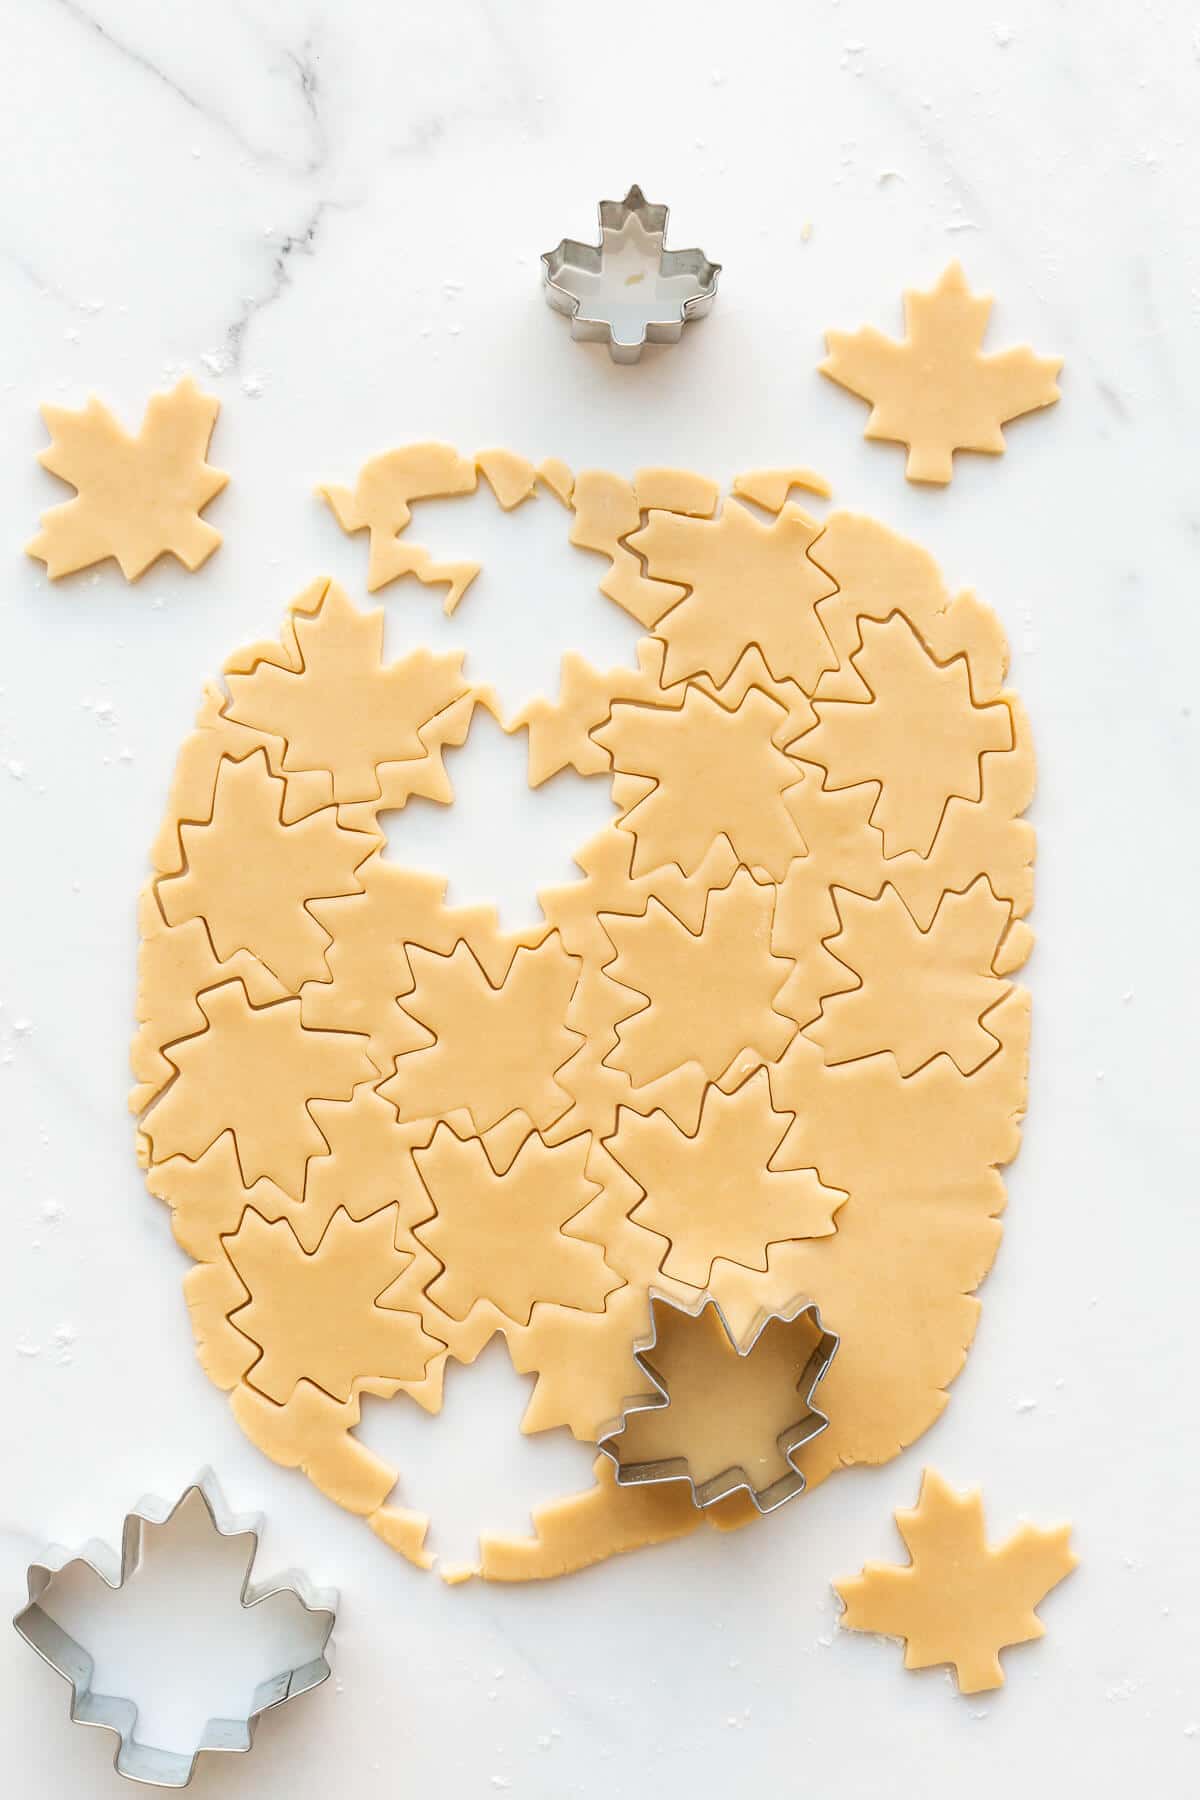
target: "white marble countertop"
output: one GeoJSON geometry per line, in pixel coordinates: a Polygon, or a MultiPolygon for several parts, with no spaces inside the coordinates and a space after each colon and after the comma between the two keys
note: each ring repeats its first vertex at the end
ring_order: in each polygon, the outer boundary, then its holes
{"type": "MultiPolygon", "coordinates": [[[[114,1536],[125,1503],[217,1464],[233,1503],[272,1514],[265,1563],[300,1562],[344,1592],[334,1686],[266,1727],[253,1757],[197,1776],[198,1794],[599,1796],[820,1787],[834,1800],[1052,1792],[1186,1794],[1200,1779],[1200,1585],[1195,1047],[1197,846],[1195,681],[1200,645],[1200,25],[1181,3],[1095,9],[863,1],[590,9],[479,0],[165,6],[146,0],[9,0],[0,86],[7,177],[0,192],[0,535],[8,560],[0,617],[0,786],[5,824],[0,1090],[6,1153],[0,1274],[0,1590],[18,1604],[25,1563],[45,1537],[114,1536]],[[180,1284],[184,1263],[134,1164],[125,1098],[134,962],[133,899],[200,685],[234,645],[274,631],[289,596],[323,570],[363,593],[364,556],[311,497],[318,478],[348,479],[371,452],[425,436],[616,468],[677,462],[715,474],[802,461],[826,472],[837,495],[916,535],[1004,617],[1041,759],[1031,1113],[976,1345],[942,1422],[900,1460],[826,1484],[784,1528],[679,1543],[540,1589],[447,1588],[402,1564],[355,1522],[253,1450],[196,1364],[180,1284]],[[828,1579],[895,1550],[889,1509],[913,1502],[923,1460],[986,1491],[993,1525],[1073,1517],[1084,1567],[1046,1606],[1046,1642],[1010,1655],[1007,1689],[966,1703],[937,1675],[905,1676],[897,1651],[836,1632],[828,1579]],[[194,578],[163,562],[130,589],[112,567],[51,587],[20,549],[59,487],[36,467],[40,401],[80,404],[93,387],[132,423],[149,393],[188,369],[223,400],[213,455],[233,481],[209,511],[226,544],[194,578]],[[1062,404],[1010,429],[1007,457],[964,459],[948,492],[907,487],[901,450],[863,442],[864,407],[814,374],[826,325],[898,327],[901,287],[927,283],[953,254],[998,300],[992,338],[1065,355],[1062,404]],[[672,209],[672,243],[701,246],[725,265],[714,315],[632,369],[573,342],[539,295],[538,255],[635,179],[672,209]]],[[[123,1793],[95,1735],[67,1727],[65,1692],[10,1634],[0,1634],[0,1702],[11,1800],[123,1793]]],[[[437,1468],[412,1444],[412,1503],[465,1487],[472,1421],[500,1451],[515,1424],[513,1377],[489,1367],[427,1436],[437,1468]]],[[[435,607],[391,592],[388,630],[451,641],[435,607]]],[[[511,612],[462,626],[477,654],[505,644],[524,616],[510,588],[511,612]]],[[[543,1491],[580,1468],[566,1445],[543,1491]]]]}

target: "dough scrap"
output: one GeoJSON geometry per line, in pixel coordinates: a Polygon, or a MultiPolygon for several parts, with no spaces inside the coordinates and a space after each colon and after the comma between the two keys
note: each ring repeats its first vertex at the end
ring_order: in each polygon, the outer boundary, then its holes
{"type": "Polygon", "coordinates": [[[620,667],[600,672],[575,652],[568,652],[562,657],[559,694],[555,701],[540,695],[530,702],[513,718],[511,730],[527,729],[530,787],[536,787],[564,768],[571,767],[583,776],[604,773],[611,767],[610,754],[591,734],[607,721],[615,701],[653,701],[661,694],[662,644],[647,637],[637,644],[638,670],[620,667]]]}
{"type": "Polygon", "coordinates": [[[572,500],[574,519],[569,542],[607,557],[611,566],[599,585],[600,590],[647,629],[655,625],[665,612],[684,596],[686,589],[677,584],[654,580],[643,573],[641,558],[623,541],[643,523],[634,483],[601,470],[583,470],[577,475],[572,500]]]}
{"type": "Polygon", "coordinates": [[[27,547],[28,555],[45,563],[50,579],[57,579],[113,557],[127,581],[136,581],[160,556],[170,553],[191,572],[199,568],[222,542],[222,535],[199,515],[227,484],[229,476],[205,461],[220,404],[184,377],[171,392],[151,395],[138,435],[130,436],[104,404],[93,395],[79,412],[47,404],[41,410],[52,441],[37,457],[42,466],[76,490],[76,497],[42,514],[40,531],[27,547]]]}
{"type": "Polygon", "coordinates": [[[527,459],[503,448],[495,448],[477,453],[475,462],[478,472],[484,475],[501,507],[506,511],[511,510],[534,493],[539,471],[527,459]]]}
{"type": "Polygon", "coordinates": [[[592,1488],[534,1510],[534,1536],[529,1539],[512,1539],[481,1533],[479,1572],[485,1579],[503,1581],[542,1579],[573,1572],[627,1550],[639,1548],[689,1534],[707,1520],[707,1515],[696,1508],[685,1485],[678,1483],[628,1488],[617,1486],[615,1466],[603,1455],[595,1464],[596,1483],[592,1488]]]}
{"type": "Polygon", "coordinates": [[[954,1667],[959,1693],[971,1694],[1003,1686],[1005,1678],[998,1651],[1043,1636],[1046,1628],[1034,1608],[1079,1562],[1069,1543],[1070,1525],[1046,1530],[1025,1522],[1000,1546],[987,1544],[981,1492],[956,1493],[934,1469],[925,1469],[916,1509],[896,1511],[896,1524],[912,1558],[907,1566],[868,1563],[859,1576],[833,1584],[845,1608],[840,1621],[844,1628],[904,1639],[906,1669],[921,1669],[944,1663],[954,1667]]]}
{"type": "Polygon", "coordinates": [[[412,501],[474,493],[477,479],[475,459],[465,459],[449,446],[427,442],[376,456],[363,465],[353,491],[333,484],[320,485],[315,492],[328,503],[342,529],[350,535],[362,530],[369,531],[368,591],[374,593],[402,575],[411,574],[426,585],[446,584],[445,613],[452,613],[478,571],[479,565],[468,561],[437,563],[427,550],[400,538],[411,519],[412,501]]]}
{"type": "Polygon", "coordinates": [[[556,458],[547,458],[537,467],[537,477],[560,501],[565,506],[570,508],[575,476],[566,463],[556,458]]]}
{"type": "Polygon", "coordinates": [[[766,510],[776,513],[781,511],[793,487],[797,487],[821,498],[829,499],[832,491],[824,477],[807,468],[771,469],[750,471],[735,477],[732,487],[733,494],[747,499],[766,510]]]}
{"type": "Polygon", "coordinates": [[[911,481],[945,485],[952,479],[955,450],[1002,454],[1006,447],[1001,425],[1016,417],[1054,404],[1061,396],[1056,381],[1063,358],[1037,356],[1028,346],[984,354],[981,348],[993,302],[991,297],[971,294],[961,265],[954,259],[929,291],[905,290],[905,339],[894,341],[870,326],[850,334],[831,330],[825,335],[828,354],[819,371],[873,405],[864,436],[907,445],[906,477],[911,481]]]}
{"type": "MultiPolygon", "coordinates": [[[[360,479],[381,542],[411,558],[397,502],[423,480],[472,491],[480,464],[501,499],[555,492],[570,540],[598,555],[601,590],[645,625],[635,666],[601,671],[568,657],[558,695],[524,709],[533,782],[569,766],[610,782],[620,817],[575,852],[580,878],[542,892],[539,924],[509,933],[490,906],[447,906],[444,882],[383,855],[381,813],[415,795],[453,802],[441,755],[496,698],[445,657],[383,661],[379,619],[321,580],[294,601],[280,637],[234,653],[183,743],[139,916],[142,943],[134,1065],[139,1157],[193,1266],[184,1285],[200,1359],[254,1442],[354,1512],[418,1567],[430,1567],[424,1519],[397,1500],[397,1476],[356,1439],[363,1393],[438,1410],[447,1360],[471,1362],[496,1332],[534,1386],[522,1428],[560,1427],[594,1445],[642,1383],[631,1347],[646,1334],[651,1288],[686,1305],[711,1292],[737,1334],[801,1294],[814,1298],[842,1345],[820,1394],[830,1427],[796,1455],[810,1487],[853,1462],[886,1462],[937,1419],[971,1343],[1005,1198],[997,1169],[1015,1154],[1025,1094],[1029,999],[1010,979],[1028,952],[1034,835],[1022,817],[1034,779],[1028,721],[1004,682],[1007,652],[997,620],[972,594],[949,595],[929,555],[863,516],[837,511],[817,525],[786,500],[768,523],[686,471],[643,469],[632,480],[488,451],[473,459],[419,445],[360,479]]],[[[539,1512],[534,1539],[484,1539],[479,1571],[496,1579],[537,1578],[706,1525],[730,1531],[757,1518],[752,1504],[724,1503],[701,1517],[683,1494],[618,1489],[603,1464],[596,1487],[539,1512]]]]}

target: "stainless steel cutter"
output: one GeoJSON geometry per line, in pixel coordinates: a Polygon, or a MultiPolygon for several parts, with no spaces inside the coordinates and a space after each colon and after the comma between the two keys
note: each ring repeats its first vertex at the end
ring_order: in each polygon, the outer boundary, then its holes
{"type": "Polygon", "coordinates": [[[625,363],[638,361],[645,345],[677,343],[685,323],[709,313],[716,295],[720,265],[709,260],[700,249],[666,250],[667,207],[647,202],[639,186],[632,186],[622,201],[599,202],[600,242],[596,246],[567,238],[542,256],[547,302],[570,317],[572,334],[577,340],[607,342],[612,359],[625,363]]]}
{"type": "Polygon", "coordinates": [[[314,1589],[303,1574],[293,1570],[256,1585],[250,1579],[263,1525],[262,1515],[236,1516],[229,1510],[212,1471],[207,1469],[173,1503],[147,1497],[125,1517],[119,1555],[97,1539],[75,1552],[54,1545],[27,1572],[28,1602],[13,1620],[17,1632],[71,1687],[70,1719],[109,1730],[119,1738],[113,1761],[118,1774],[148,1785],[179,1789],[189,1784],[201,1751],[244,1752],[250,1750],[259,1716],[322,1683],[331,1672],[326,1655],[335,1618],[338,1597],[334,1591],[314,1589]],[[94,1663],[89,1651],[65,1631],[42,1605],[56,1575],[73,1563],[85,1563],[112,1589],[119,1589],[140,1565],[145,1527],[166,1525],[193,1494],[199,1494],[215,1530],[226,1538],[244,1535],[252,1539],[240,1590],[241,1607],[249,1608],[285,1591],[295,1595],[307,1611],[326,1621],[319,1654],[287,1667],[257,1685],[245,1716],[209,1719],[195,1751],[189,1755],[143,1743],[136,1738],[137,1702],[129,1697],[97,1693],[92,1686],[94,1663]]]}
{"type": "Polygon", "coordinates": [[[674,1481],[687,1482],[696,1506],[704,1509],[742,1490],[761,1514],[769,1513],[805,1490],[805,1477],[793,1462],[797,1453],[828,1427],[828,1417],[813,1405],[815,1392],[827,1373],[838,1348],[840,1337],[823,1326],[817,1303],[798,1297],[785,1307],[760,1312],[748,1333],[740,1341],[735,1337],[717,1299],[708,1293],[701,1294],[694,1304],[685,1304],[656,1290],[650,1290],[650,1333],[633,1346],[634,1358],[651,1383],[654,1392],[627,1400],[617,1423],[600,1438],[598,1448],[615,1464],[617,1484],[627,1486],[674,1481]],[[797,1390],[804,1412],[776,1438],[779,1450],[790,1472],[759,1489],[742,1466],[734,1464],[697,1484],[685,1455],[653,1461],[622,1463],[619,1444],[629,1419],[636,1414],[670,1406],[670,1387],[654,1366],[653,1354],[659,1335],[659,1313],[662,1307],[696,1320],[710,1306],[715,1312],[733,1353],[747,1359],[772,1320],[790,1323],[808,1314],[817,1334],[815,1344],[797,1376],[797,1390]]]}

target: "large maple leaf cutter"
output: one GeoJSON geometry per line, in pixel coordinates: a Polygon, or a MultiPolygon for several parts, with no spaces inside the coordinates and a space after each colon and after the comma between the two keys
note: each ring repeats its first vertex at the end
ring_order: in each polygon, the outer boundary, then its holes
{"type": "Polygon", "coordinates": [[[686,322],[707,315],[715,299],[720,268],[698,248],[669,250],[664,246],[669,214],[667,206],[650,204],[635,184],[621,201],[599,202],[600,243],[590,244],[564,237],[555,248],[541,255],[547,303],[570,318],[574,339],[606,343],[614,362],[636,363],[647,343],[662,345],[678,342],[686,322]]]}
{"type": "Polygon", "coordinates": [[[828,1428],[829,1418],[814,1405],[815,1392],[827,1374],[841,1341],[838,1335],[824,1327],[817,1302],[800,1296],[784,1307],[761,1310],[740,1340],[734,1333],[717,1298],[707,1292],[690,1304],[651,1288],[649,1333],[632,1346],[634,1359],[653,1386],[654,1393],[627,1398],[619,1417],[599,1438],[597,1447],[615,1466],[615,1480],[620,1487],[686,1481],[695,1505],[703,1510],[743,1490],[759,1514],[768,1514],[805,1491],[806,1477],[793,1460],[802,1449],[828,1428]],[[666,1309],[697,1321],[711,1306],[734,1355],[749,1359],[767,1327],[775,1321],[790,1325],[807,1315],[818,1337],[797,1378],[796,1389],[805,1411],[778,1435],[777,1445],[791,1472],[757,1489],[743,1466],[731,1465],[698,1484],[684,1455],[652,1461],[622,1463],[619,1444],[628,1422],[635,1414],[660,1410],[670,1405],[670,1387],[654,1367],[652,1356],[658,1340],[660,1309],[666,1309]]]}
{"type": "Polygon", "coordinates": [[[236,1515],[229,1510],[212,1470],[206,1470],[171,1503],[148,1495],[124,1519],[119,1556],[103,1541],[93,1540],[76,1552],[52,1545],[27,1571],[28,1602],[12,1620],[18,1633],[71,1687],[70,1720],[114,1732],[119,1740],[112,1760],[118,1774],[147,1785],[181,1789],[190,1783],[201,1751],[246,1752],[251,1748],[258,1719],[266,1712],[322,1684],[331,1672],[327,1654],[338,1602],[336,1590],[315,1588],[301,1571],[289,1570],[260,1584],[250,1581],[264,1522],[261,1514],[236,1515]],[[318,1654],[281,1670],[257,1684],[245,1716],[209,1718],[195,1749],[189,1754],[147,1744],[136,1739],[137,1705],[132,1697],[96,1693],[93,1688],[94,1661],[89,1652],[51,1617],[41,1604],[56,1575],[72,1564],[85,1564],[113,1590],[120,1589],[141,1564],[145,1528],[166,1526],[193,1495],[199,1495],[214,1531],[225,1537],[251,1538],[238,1599],[245,1610],[286,1592],[295,1596],[306,1611],[324,1622],[318,1654]]]}

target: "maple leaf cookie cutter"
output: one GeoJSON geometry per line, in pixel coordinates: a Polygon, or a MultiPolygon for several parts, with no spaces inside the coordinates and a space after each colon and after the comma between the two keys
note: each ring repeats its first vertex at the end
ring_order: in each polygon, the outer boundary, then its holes
{"type": "Polygon", "coordinates": [[[18,1634],[71,1686],[70,1721],[113,1731],[119,1740],[112,1761],[118,1774],[145,1785],[179,1789],[189,1785],[202,1751],[246,1752],[251,1749],[258,1720],[266,1712],[322,1684],[332,1672],[326,1656],[339,1602],[336,1590],[315,1588],[303,1573],[292,1568],[260,1584],[250,1581],[265,1522],[262,1514],[236,1515],[229,1509],[212,1470],[206,1469],[173,1502],[146,1495],[124,1518],[119,1555],[104,1541],[93,1539],[76,1551],[52,1544],[27,1571],[28,1602],[12,1619],[18,1634]],[[92,1655],[54,1620],[41,1604],[57,1575],[73,1564],[89,1567],[112,1591],[120,1589],[141,1564],[145,1526],[166,1526],[193,1495],[199,1495],[214,1530],[222,1536],[252,1538],[239,1591],[240,1606],[247,1610],[282,1593],[294,1594],[306,1612],[325,1622],[318,1652],[258,1682],[245,1715],[208,1718],[194,1751],[178,1753],[136,1739],[137,1705],[133,1697],[96,1693],[92,1686],[94,1667],[92,1655]]]}
{"type": "Polygon", "coordinates": [[[739,1340],[716,1296],[704,1292],[695,1302],[684,1302],[655,1289],[650,1289],[649,1333],[632,1346],[634,1360],[653,1385],[654,1393],[626,1399],[618,1420],[599,1438],[597,1447],[614,1465],[617,1486],[635,1486],[682,1481],[688,1485],[694,1504],[702,1511],[743,1490],[759,1513],[766,1515],[802,1493],[808,1483],[794,1459],[803,1448],[828,1428],[829,1418],[814,1405],[814,1394],[829,1370],[840,1343],[840,1336],[824,1326],[817,1302],[801,1296],[782,1307],[761,1310],[739,1340]],[[775,1321],[789,1325],[808,1315],[818,1337],[797,1378],[796,1388],[805,1411],[779,1434],[775,1442],[790,1472],[758,1488],[742,1465],[733,1464],[698,1483],[684,1455],[650,1461],[621,1463],[619,1441],[632,1417],[670,1406],[670,1388],[651,1361],[658,1340],[660,1307],[697,1321],[711,1307],[730,1345],[739,1358],[749,1358],[768,1327],[775,1321]]]}
{"type": "Polygon", "coordinates": [[[613,361],[636,363],[647,343],[662,345],[678,342],[686,322],[705,316],[714,304],[721,267],[697,248],[669,250],[665,247],[669,208],[649,203],[635,183],[621,201],[604,200],[599,203],[600,243],[588,244],[566,237],[541,257],[547,303],[570,318],[573,339],[606,343],[613,361]]]}

